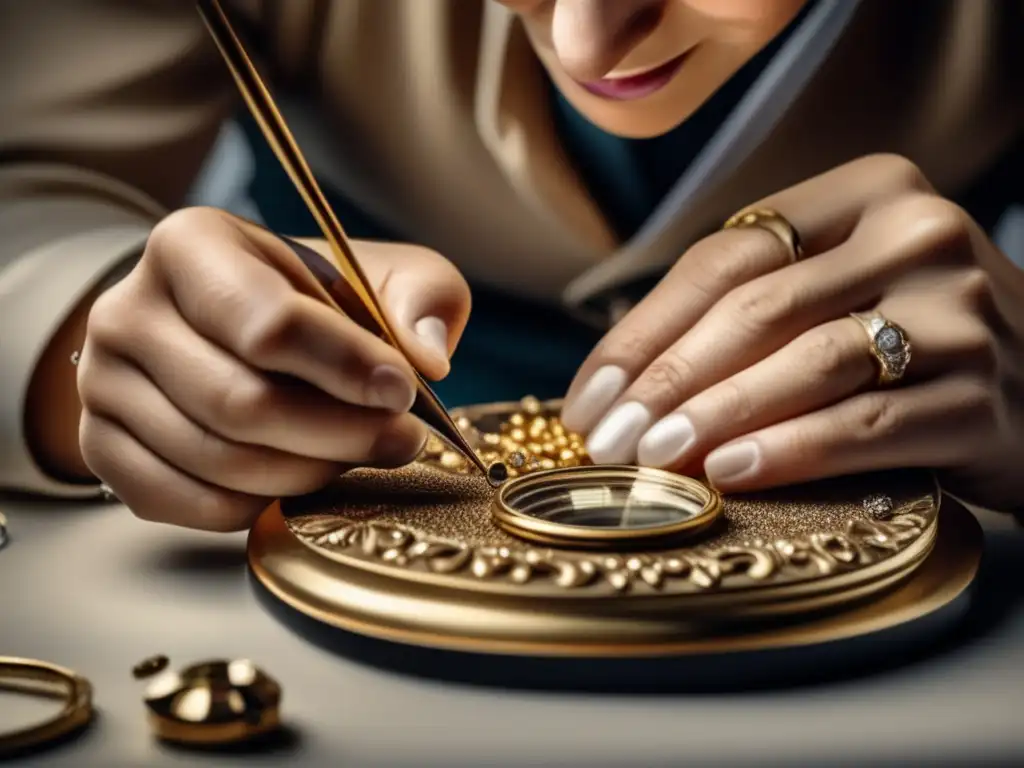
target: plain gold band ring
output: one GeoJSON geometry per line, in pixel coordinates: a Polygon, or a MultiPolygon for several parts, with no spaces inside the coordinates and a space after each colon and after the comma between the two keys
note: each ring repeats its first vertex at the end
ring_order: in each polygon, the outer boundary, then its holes
{"type": "Polygon", "coordinates": [[[761,228],[769,232],[778,238],[788,248],[792,264],[804,259],[804,252],[800,236],[795,227],[783,216],[774,210],[766,208],[744,210],[730,217],[723,226],[723,230],[734,229],[761,228]]]}
{"type": "Polygon", "coordinates": [[[52,717],[40,723],[0,734],[0,757],[41,747],[63,738],[88,724],[93,716],[92,687],[89,681],[70,670],[42,661],[12,657],[0,657],[0,689],[28,695],[51,696],[60,699],[63,703],[62,710],[52,717]]]}
{"type": "Polygon", "coordinates": [[[912,346],[905,330],[900,326],[887,320],[881,313],[874,311],[866,313],[852,313],[852,317],[864,328],[869,340],[871,354],[875,359],[879,367],[878,384],[883,385],[894,384],[902,379],[910,362],[912,354],[912,346]]]}

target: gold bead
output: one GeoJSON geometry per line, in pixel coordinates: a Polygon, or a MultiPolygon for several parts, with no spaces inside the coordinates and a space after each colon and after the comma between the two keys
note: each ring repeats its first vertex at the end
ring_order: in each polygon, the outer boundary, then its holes
{"type": "Polygon", "coordinates": [[[519,445],[522,445],[527,442],[527,436],[525,432],[522,428],[518,427],[513,429],[509,433],[509,438],[519,445]]]}
{"type": "Polygon", "coordinates": [[[531,415],[540,413],[542,409],[542,405],[537,397],[531,396],[527,396],[521,400],[520,406],[524,412],[531,415]]]}
{"type": "Polygon", "coordinates": [[[565,435],[557,436],[553,441],[554,445],[559,449],[562,449],[570,447],[571,443],[569,438],[565,435]]]}
{"type": "Polygon", "coordinates": [[[441,466],[447,469],[460,469],[465,467],[465,460],[459,453],[452,451],[446,451],[441,455],[440,460],[441,466]]]}
{"type": "Polygon", "coordinates": [[[445,445],[436,435],[429,435],[424,448],[424,454],[430,458],[437,458],[445,451],[445,445]]]}
{"type": "Polygon", "coordinates": [[[527,452],[533,455],[540,455],[543,451],[542,444],[534,442],[530,442],[526,444],[525,448],[527,452]]]}
{"type": "Polygon", "coordinates": [[[555,460],[551,458],[542,458],[539,463],[542,470],[548,470],[555,469],[557,465],[555,460]]]}
{"type": "Polygon", "coordinates": [[[558,459],[560,462],[573,461],[578,459],[576,452],[570,449],[565,449],[560,452],[558,459]]]}
{"type": "Polygon", "coordinates": [[[501,435],[493,433],[485,433],[482,438],[482,442],[487,446],[496,447],[501,444],[501,435]]]}
{"type": "Polygon", "coordinates": [[[557,420],[551,420],[549,423],[549,430],[553,437],[557,437],[566,435],[566,428],[557,420]]]}
{"type": "Polygon", "coordinates": [[[463,416],[456,419],[456,425],[460,431],[466,431],[472,428],[473,425],[471,421],[468,417],[463,416]]]}
{"type": "Polygon", "coordinates": [[[511,415],[508,422],[513,428],[517,427],[521,427],[525,425],[526,419],[524,415],[520,413],[516,413],[511,415]]]}
{"type": "Polygon", "coordinates": [[[554,443],[549,441],[542,444],[542,449],[541,453],[546,456],[551,456],[549,457],[557,456],[559,452],[559,448],[554,443]]]}

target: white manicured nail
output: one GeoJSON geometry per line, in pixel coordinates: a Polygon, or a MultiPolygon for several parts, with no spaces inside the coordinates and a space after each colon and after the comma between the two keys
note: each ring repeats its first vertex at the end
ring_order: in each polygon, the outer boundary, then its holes
{"type": "Polygon", "coordinates": [[[755,442],[749,441],[723,447],[711,453],[705,460],[705,472],[712,483],[717,484],[739,480],[757,471],[760,465],[762,456],[760,446],[755,442]]]}
{"type": "Polygon", "coordinates": [[[666,417],[653,426],[640,440],[637,450],[638,463],[645,466],[660,468],[674,465],[682,458],[694,443],[696,439],[695,431],[691,421],[684,414],[676,413],[666,417]]]}
{"type": "Polygon", "coordinates": [[[425,346],[447,363],[449,359],[448,342],[448,331],[445,322],[437,317],[426,317],[417,321],[414,326],[415,331],[425,346]]]}
{"type": "Polygon", "coordinates": [[[587,442],[587,451],[594,462],[600,464],[627,464],[632,462],[636,455],[637,444],[643,434],[649,427],[653,418],[649,410],[639,402],[629,402],[618,407],[603,420],[594,431],[587,442]]]}
{"type": "Polygon", "coordinates": [[[564,407],[561,416],[563,423],[569,430],[580,433],[587,433],[597,424],[628,385],[628,376],[625,370],[616,366],[605,366],[598,369],[585,384],[576,397],[564,407]]]}

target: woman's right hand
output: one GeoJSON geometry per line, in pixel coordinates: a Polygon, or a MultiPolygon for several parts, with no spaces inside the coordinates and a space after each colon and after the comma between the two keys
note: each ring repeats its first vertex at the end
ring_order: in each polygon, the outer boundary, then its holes
{"type": "MultiPolygon", "coordinates": [[[[154,229],[140,263],[127,277],[100,297],[91,310],[78,370],[78,385],[83,408],[79,440],[85,464],[140,518],[200,529],[226,531],[245,529],[272,499],[315,491],[352,466],[399,466],[411,460],[424,444],[426,427],[408,412],[415,395],[414,370],[398,351],[328,306],[300,292],[274,266],[273,249],[289,247],[265,231],[219,210],[187,209],[172,214],[154,229]]],[[[454,266],[437,254],[418,246],[356,242],[357,255],[417,369],[431,380],[447,375],[449,357],[469,317],[469,288],[454,266]]],[[[305,242],[330,258],[324,242],[305,242]]]]}

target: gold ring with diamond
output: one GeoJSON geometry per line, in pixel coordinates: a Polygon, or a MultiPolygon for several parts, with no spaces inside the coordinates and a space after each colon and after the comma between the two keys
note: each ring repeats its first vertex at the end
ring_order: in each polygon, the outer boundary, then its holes
{"type": "Polygon", "coordinates": [[[883,386],[895,383],[903,378],[912,356],[912,346],[905,330],[900,326],[887,320],[883,315],[876,311],[867,313],[852,313],[852,317],[863,327],[869,338],[871,352],[879,367],[878,383],[883,386]]]}
{"type": "Polygon", "coordinates": [[[733,229],[756,228],[764,229],[778,238],[789,251],[791,263],[796,263],[804,258],[804,252],[799,234],[793,225],[783,216],[776,211],[765,208],[743,210],[728,219],[723,226],[723,230],[733,229]]]}

